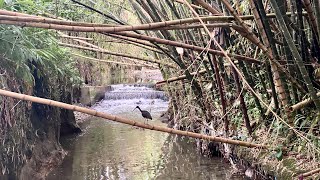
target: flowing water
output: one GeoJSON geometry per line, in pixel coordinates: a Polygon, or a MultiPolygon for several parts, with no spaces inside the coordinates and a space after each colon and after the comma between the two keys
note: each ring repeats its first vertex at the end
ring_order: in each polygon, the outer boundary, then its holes
{"type": "MultiPolygon", "coordinates": [[[[82,124],[84,131],[80,136],[72,136],[63,138],[61,142],[64,148],[68,153],[60,167],[51,172],[47,179],[52,180],[58,180],[107,179],[182,179],[244,179],[241,177],[233,175],[229,164],[223,162],[223,160],[218,158],[210,158],[202,156],[196,151],[194,140],[184,137],[180,137],[160,132],[140,129],[126,125],[97,118],[92,118],[82,124]]],[[[159,120],[161,114],[167,110],[168,102],[164,93],[145,86],[129,85],[112,85],[112,91],[106,93],[105,99],[93,107],[94,109],[108,113],[129,118],[140,121],[144,121],[138,109],[132,110],[138,105],[144,110],[151,112],[153,119],[150,123],[162,126],[167,126],[159,120]]]]}

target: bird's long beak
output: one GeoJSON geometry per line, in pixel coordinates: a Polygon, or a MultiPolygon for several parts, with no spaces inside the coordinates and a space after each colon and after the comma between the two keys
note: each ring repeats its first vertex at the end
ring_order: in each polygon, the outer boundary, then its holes
{"type": "Polygon", "coordinates": [[[134,108],[133,111],[136,109],[138,108],[134,108]]]}

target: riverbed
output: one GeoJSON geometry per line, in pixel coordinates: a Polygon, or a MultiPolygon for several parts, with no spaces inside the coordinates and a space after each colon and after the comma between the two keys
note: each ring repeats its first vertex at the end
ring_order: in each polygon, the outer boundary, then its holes
{"type": "MultiPolygon", "coordinates": [[[[62,179],[66,180],[97,179],[222,179],[245,179],[240,175],[235,173],[228,163],[224,162],[223,159],[215,157],[211,158],[200,155],[196,149],[194,139],[154,131],[146,130],[98,118],[92,117],[81,125],[85,132],[77,136],[69,136],[61,139],[61,144],[68,153],[61,165],[50,173],[47,179],[52,180],[62,179]]],[[[160,115],[168,109],[168,100],[163,92],[154,90],[148,86],[126,85],[112,85],[112,91],[106,93],[106,98],[102,101],[94,106],[94,109],[116,115],[133,119],[139,121],[145,122],[136,106],[140,106],[144,110],[148,110],[154,119],[145,123],[156,124],[162,126],[167,126],[160,121],[160,115]]]]}

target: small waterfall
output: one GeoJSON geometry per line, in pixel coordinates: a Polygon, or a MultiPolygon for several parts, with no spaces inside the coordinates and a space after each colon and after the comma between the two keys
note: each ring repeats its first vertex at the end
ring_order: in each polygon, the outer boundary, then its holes
{"type": "Polygon", "coordinates": [[[167,101],[168,99],[165,95],[163,91],[157,91],[153,89],[149,86],[149,87],[146,85],[126,85],[122,84],[118,85],[112,85],[111,91],[105,93],[105,100],[110,100],[129,99],[161,99],[167,101]]]}
{"type": "MultiPolygon", "coordinates": [[[[141,107],[141,109],[150,111],[152,114],[157,113],[165,112],[168,107],[168,98],[163,91],[159,91],[155,90],[149,85],[133,85],[120,84],[116,85],[112,85],[110,91],[106,92],[104,100],[93,106],[93,108],[99,111],[105,112],[113,114],[124,114],[132,111],[137,105],[141,107]]],[[[140,115],[137,110],[136,114],[140,115]]]]}

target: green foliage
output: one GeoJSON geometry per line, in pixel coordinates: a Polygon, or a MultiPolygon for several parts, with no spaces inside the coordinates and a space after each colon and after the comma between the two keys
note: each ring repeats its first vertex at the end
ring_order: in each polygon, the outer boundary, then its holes
{"type": "Polygon", "coordinates": [[[281,161],[283,157],[283,153],[281,149],[278,149],[276,153],[275,152],[275,157],[280,161],[281,161]]]}
{"type": "MultiPolygon", "coordinates": [[[[23,28],[14,26],[0,25],[0,44],[1,66],[15,73],[17,77],[23,80],[27,86],[32,86],[34,82],[34,78],[31,73],[36,69],[31,62],[34,61],[45,68],[41,72],[37,69],[37,74],[40,76],[48,76],[52,77],[65,76],[69,78],[70,83],[75,84],[80,84],[81,82],[78,71],[75,68],[75,62],[74,62],[66,49],[59,47],[53,31],[33,28],[23,28]]],[[[6,0],[4,1],[0,1],[0,6],[5,9],[33,14],[44,12],[49,7],[54,7],[54,1],[38,0],[35,1],[31,0],[6,0]]]]}
{"type": "Polygon", "coordinates": [[[1,25],[0,28],[0,53],[3,57],[2,59],[4,67],[13,71],[16,73],[17,77],[23,79],[28,85],[32,85],[33,83],[32,71],[34,68],[30,62],[34,61],[47,68],[43,72],[39,72],[38,74],[52,77],[53,76],[66,76],[70,77],[71,83],[75,83],[79,84],[80,80],[76,70],[74,66],[75,62],[69,57],[71,57],[66,49],[59,47],[53,33],[47,30],[38,29],[30,28],[21,28],[13,26],[1,25]]]}

